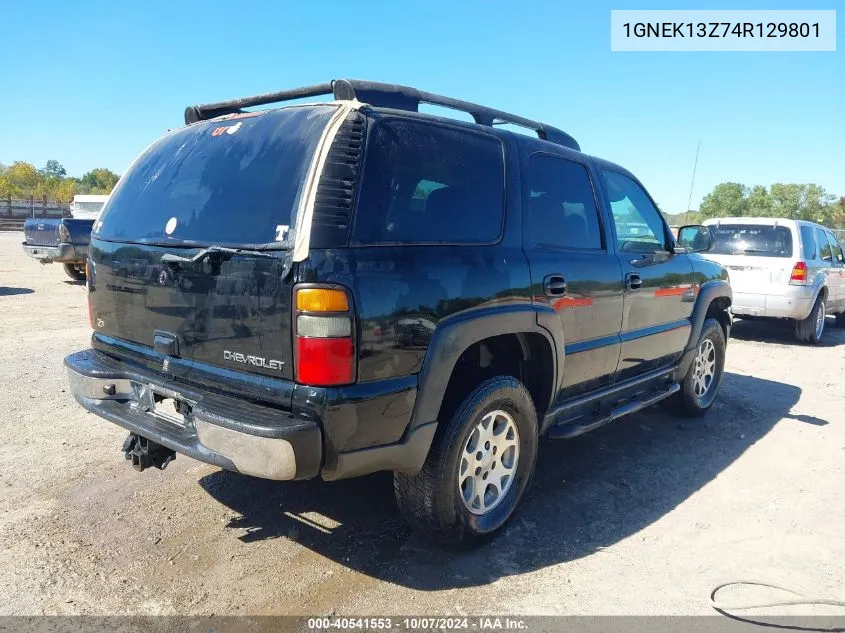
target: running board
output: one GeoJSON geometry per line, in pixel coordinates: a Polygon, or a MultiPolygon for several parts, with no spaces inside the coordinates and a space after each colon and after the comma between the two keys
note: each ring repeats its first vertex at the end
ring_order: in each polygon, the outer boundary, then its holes
{"type": "Polygon", "coordinates": [[[552,439],[570,439],[609,423],[617,419],[653,405],[676,393],[680,390],[680,386],[676,381],[662,391],[654,392],[643,399],[638,399],[612,409],[608,415],[593,418],[581,423],[572,422],[564,423],[549,428],[548,437],[552,439]]]}

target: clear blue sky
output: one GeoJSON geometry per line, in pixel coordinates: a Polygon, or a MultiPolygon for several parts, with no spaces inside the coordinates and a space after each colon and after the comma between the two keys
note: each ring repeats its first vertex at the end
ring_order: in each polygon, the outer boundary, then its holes
{"type": "MultiPolygon", "coordinates": [[[[696,144],[702,142],[692,207],[717,183],[727,180],[766,185],[776,182],[817,182],[836,195],[845,195],[845,10],[840,10],[836,53],[612,53],[609,49],[610,9],[732,8],[732,3],[618,1],[602,6],[601,2],[458,0],[413,2],[291,1],[202,2],[149,0],[144,2],[29,0],[5,3],[0,52],[0,162],[27,160],[39,166],[55,157],[75,176],[100,165],[122,173],[134,156],[167,128],[179,126],[186,105],[347,77],[402,83],[508,110],[561,127],[578,139],[584,151],[618,162],[635,172],[667,213],[686,209],[696,144]]],[[[741,9],[845,9],[842,0],[817,3],[745,0],[741,9]]]]}

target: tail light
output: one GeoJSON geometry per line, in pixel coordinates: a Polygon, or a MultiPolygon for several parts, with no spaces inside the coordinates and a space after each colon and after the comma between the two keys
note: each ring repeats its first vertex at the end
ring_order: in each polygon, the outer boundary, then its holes
{"type": "Polygon", "coordinates": [[[71,243],[71,238],[70,233],[66,226],[62,222],[58,226],[58,237],[60,242],[65,243],[71,243]]]}
{"type": "Polygon", "coordinates": [[[95,322],[92,303],[91,299],[91,295],[90,290],[87,294],[88,314],[90,327],[95,330],[95,322]]]}
{"type": "Polygon", "coordinates": [[[331,386],[353,383],[355,374],[355,352],[353,338],[353,323],[348,296],[345,290],[335,288],[310,287],[295,289],[296,316],[294,326],[295,351],[295,375],[297,382],[317,386],[331,386]]]}
{"type": "Polygon", "coordinates": [[[803,261],[798,261],[793,267],[790,278],[790,284],[795,285],[802,285],[807,282],[808,272],[807,264],[803,261]]]}

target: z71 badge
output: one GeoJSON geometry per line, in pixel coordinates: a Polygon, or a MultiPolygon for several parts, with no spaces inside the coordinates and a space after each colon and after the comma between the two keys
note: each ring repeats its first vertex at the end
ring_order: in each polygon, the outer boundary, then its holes
{"type": "Polygon", "coordinates": [[[257,367],[262,367],[273,370],[281,371],[284,365],[283,361],[268,359],[251,355],[245,355],[241,353],[224,350],[224,360],[236,362],[257,367]]]}

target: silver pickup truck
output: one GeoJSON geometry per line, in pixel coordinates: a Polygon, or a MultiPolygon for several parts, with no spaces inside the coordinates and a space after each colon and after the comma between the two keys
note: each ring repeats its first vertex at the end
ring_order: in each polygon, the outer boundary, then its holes
{"type": "Polygon", "coordinates": [[[845,327],[845,259],[842,248],[836,237],[828,228],[811,222],[778,218],[744,217],[728,217],[706,220],[715,244],[706,257],[727,266],[733,291],[732,313],[739,317],[762,317],[792,320],[796,337],[800,342],[817,343],[823,339],[827,315],[834,315],[837,327],[845,327]]]}

